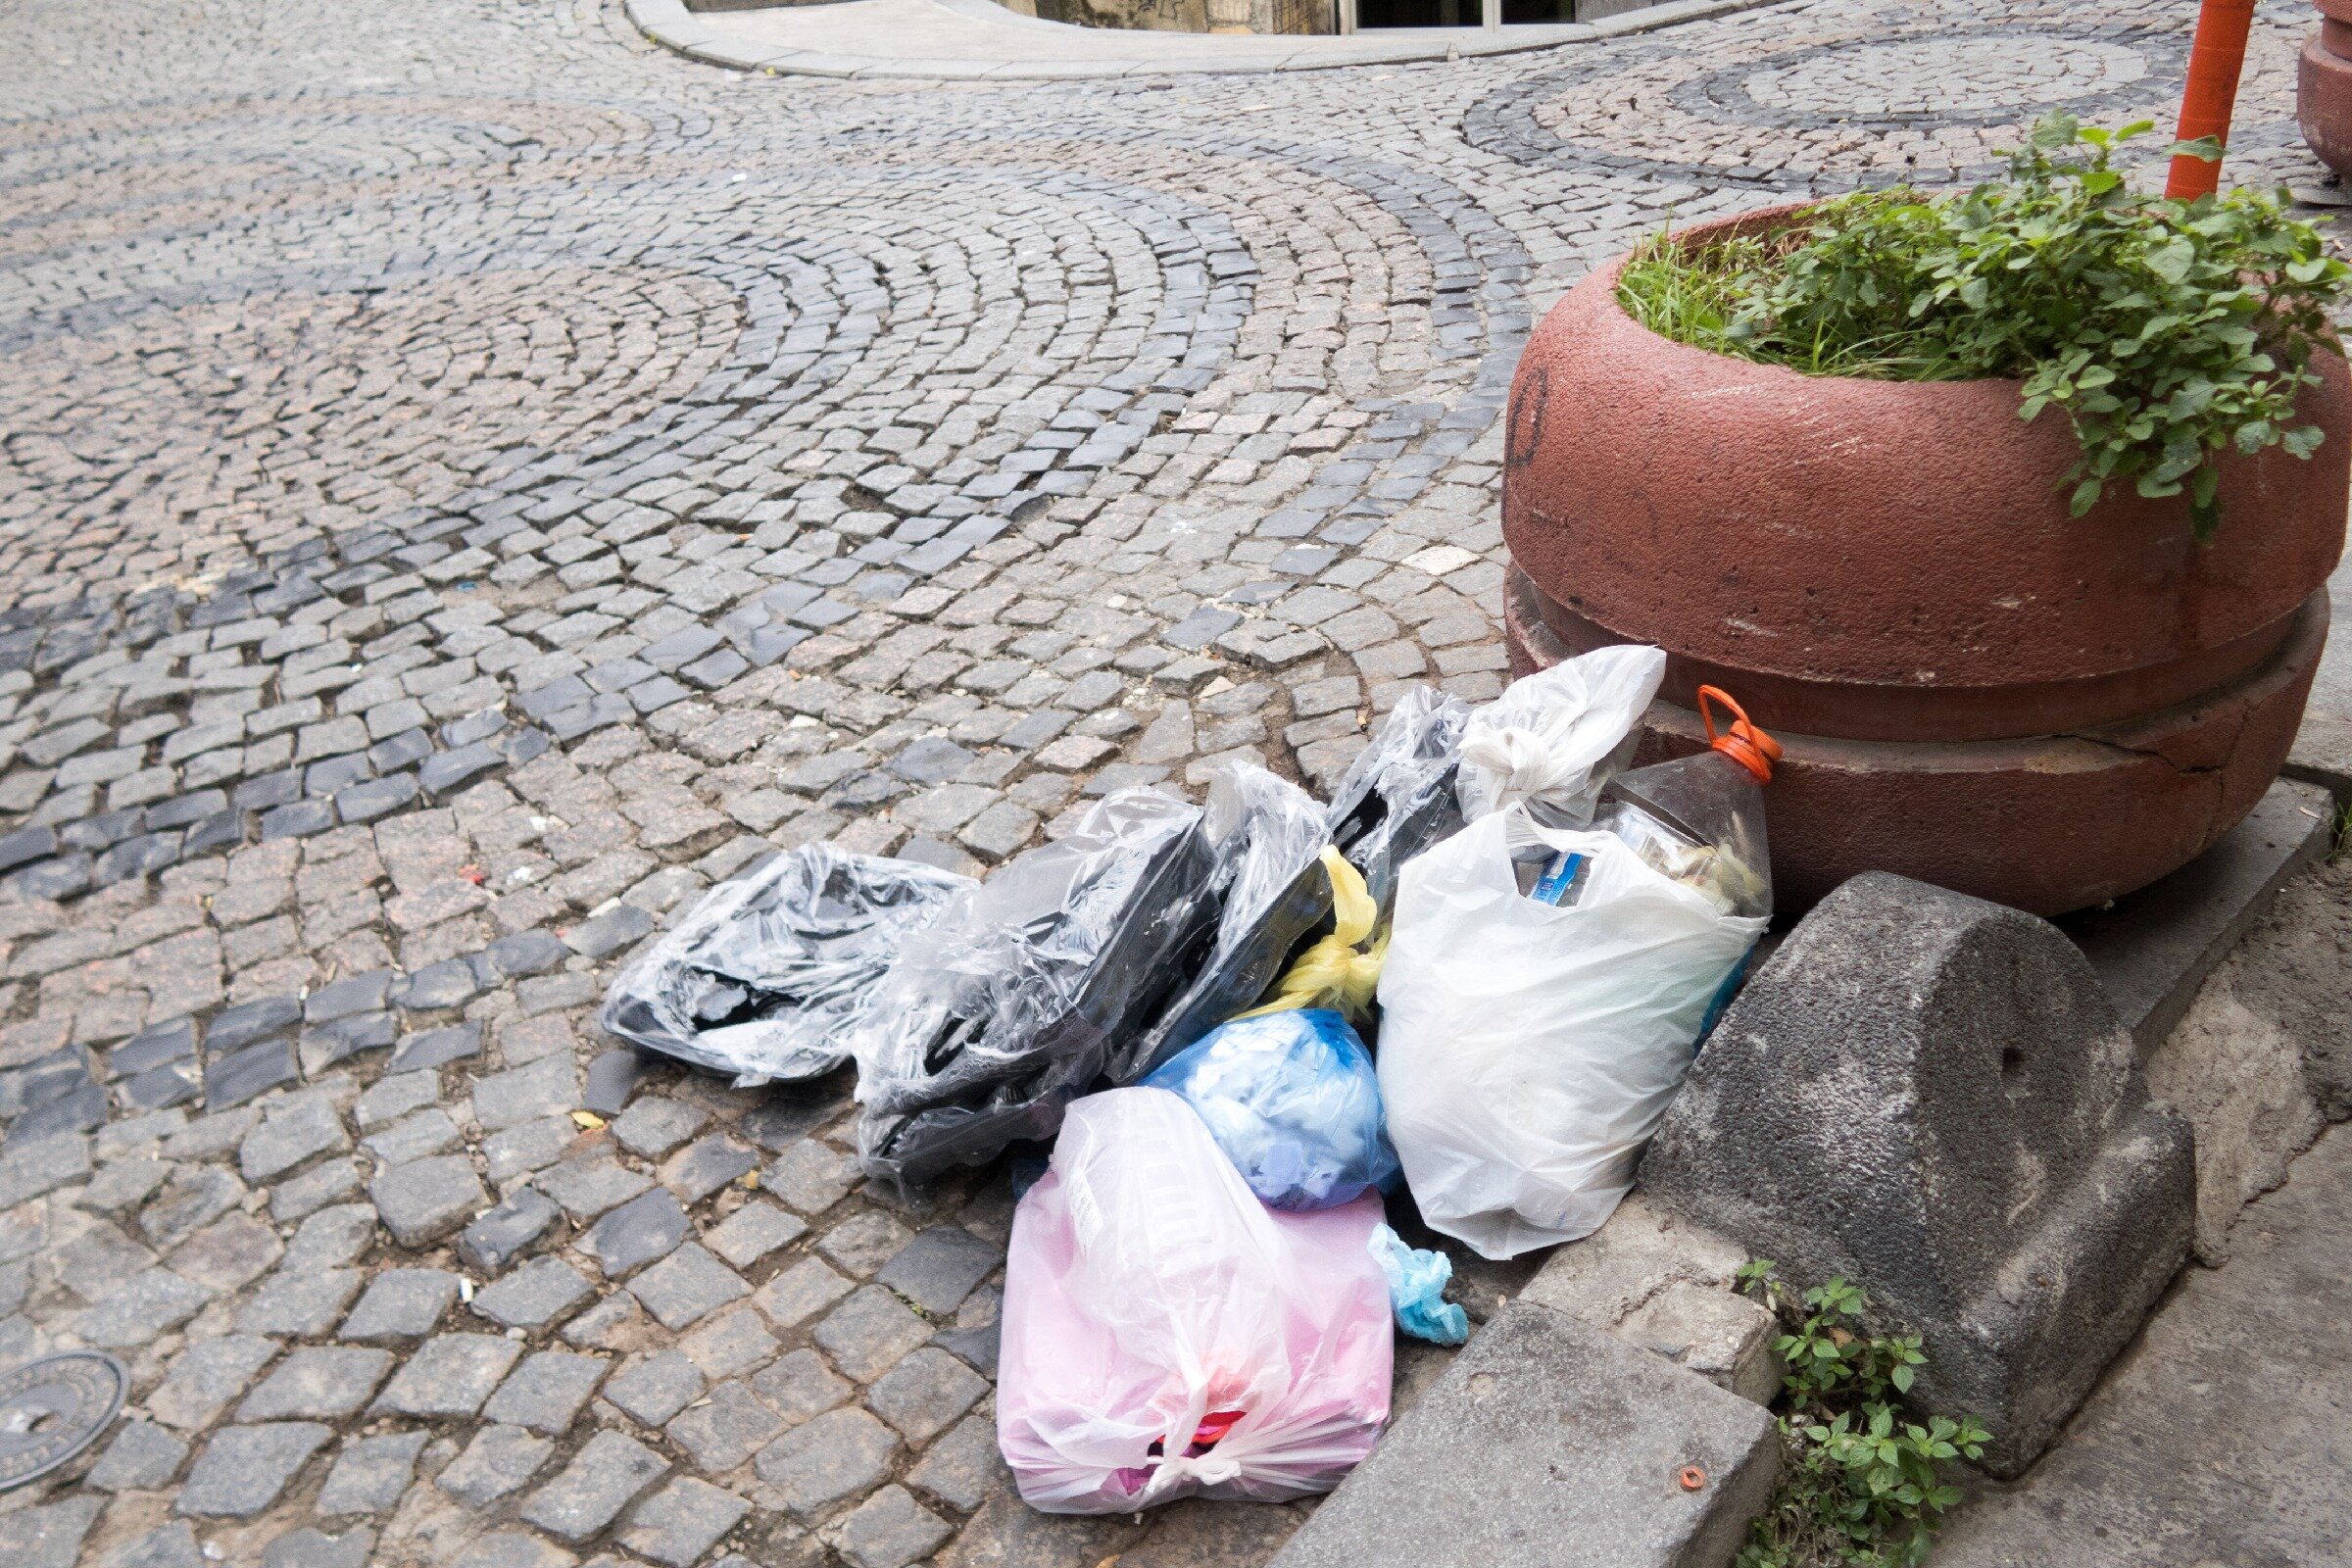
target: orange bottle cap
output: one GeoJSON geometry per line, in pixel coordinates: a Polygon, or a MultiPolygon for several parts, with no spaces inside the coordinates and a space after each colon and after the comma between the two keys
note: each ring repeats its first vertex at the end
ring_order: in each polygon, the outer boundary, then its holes
{"type": "Polygon", "coordinates": [[[1703,684],[1697,691],[1699,710],[1710,747],[1747,769],[1761,785],[1771,781],[1774,762],[1784,754],[1780,743],[1753,723],[1739,704],[1720,688],[1703,684]],[[1732,724],[1719,735],[1710,703],[1719,703],[1734,715],[1732,724]]]}

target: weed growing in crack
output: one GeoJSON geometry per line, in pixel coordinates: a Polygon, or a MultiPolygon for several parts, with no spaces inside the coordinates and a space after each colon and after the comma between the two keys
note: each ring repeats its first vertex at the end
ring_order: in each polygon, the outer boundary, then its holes
{"type": "Polygon", "coordinates": [[[1927,1359],[1919,1338],[1872,1336],[1863,1325],[1868,1302],[1863,1291],[1836,1277],[1796,1298],[1779,1281],[1772,1260],[1755,1260],[1739,1270],[1739,1288],[1771,1306],[1790,1330],[1775,1342],[1786,1365],[1778,1418],[1786,1467],[1770,1506],[1754,1523],[1737,1568],[1898,1568],[1926,1561],[1939,1517],[1959,1501],[1962,1494],[1939,1478],[1944,1461],[1980,1458],[1990,1436],[1974,1418],[1930,1417],[1925,1424],[1904,1419],[1897,1406],[1927,1359]]]}

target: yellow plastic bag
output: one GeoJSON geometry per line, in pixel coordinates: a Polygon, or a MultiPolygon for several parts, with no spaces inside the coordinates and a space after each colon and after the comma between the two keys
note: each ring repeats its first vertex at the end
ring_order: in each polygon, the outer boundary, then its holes
{"type": "Polygon", "coordinates": [[[1320,858],[1333,886],[1335,930],[1312,945],[1278,982],[1276,999],[1236,1016],[1252,1017],[1280,1010],[1317,1007],[1336,1008],[1356,1024],[1365,1023],[1376,992],[1388,940],[1386,932],[1368,949],[1358,951],[1371,935],[1378,910],[1362,876],[1336,847],[1325,847],[1320,858]]]}

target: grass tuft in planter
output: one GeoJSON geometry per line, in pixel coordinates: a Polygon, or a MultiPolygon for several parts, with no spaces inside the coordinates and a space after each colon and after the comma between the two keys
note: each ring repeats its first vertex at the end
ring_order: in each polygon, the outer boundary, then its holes
{"type": "Polygon", "coordinates": [[[2315,349],[2341,354],[2327,316],[2352,276],[2312,226],[2287,217],[2283,197],[2240,191],[2184,203],[2134,192],[2109,164],[2113,147],[2151,128],[2145,122],[2110,134],[2056,113],[2039,122],[2003,179],[1936,196],[1906,187],[1851,194],[1809,209],[1778,232],[1688,249],[1662,234],[1643,244],[1624,270],[1617,294],[1625,310],[1654,332],[1689,345],[1817,374],[1926,381],[2004,377],[2023,381],[2022,418],[2055,409],[2071,419],[2082,457],[2065,478],[2075,516],[2089,511],[2111,482],[2129,481],[2147,498],[2187,494],[2196,536],[2209,540],[2219,520],[2217,457],[2233,449],[2248,456],[2275,444],[2307,458],[2323,439],[2318,427],[2297,421],[2295,400],[2319,379],[2310,363],[2315,349]]]}

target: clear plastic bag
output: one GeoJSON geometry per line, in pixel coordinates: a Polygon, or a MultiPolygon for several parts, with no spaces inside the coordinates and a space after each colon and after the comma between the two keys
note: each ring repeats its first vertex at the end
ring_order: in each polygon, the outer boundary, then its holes
{"type": "Polygon", "coordinates": [[[1189,1496],[1272,1501],[1331,1491],[1373,1447],[1389,1410],[1394,1341],[1388,1284],[1368,1242],[1383,1213],[1377,1196],[1303,1214],[1272,1211],[1250,1191],[1197,1114],[1176,1095],[1141,1087],[1108,1091],[1071,1104],[1049,1171],[1016,1206],[1006,1267],[998,1401],[999,1446],[1029,1505],[1053,1513],[1122,1513],[1189,1496]]]}
{"type": "Polygon", "coordinates": [[[1518,807],[1482,817],[1406,867],[1379,991],[1384,1014],[1378,1072],[1392,1139],[1425,1222],[1494,1259],[1591,1234],[1630,1189],[1638,1156],[1681,1084],[1712,1002],[1737,973],[1766,920],[1726,913],[1701,890],[1661,874],[1612,833],[1544,830],[1518,807]],[[1587,858],[1580,896],[1572,906],[1552,906],[1523,895],[1514,872],[1514,836],[1587,858]]]}
{"type": "Polygon", "coordinates": [[[1105,1069],[1111,1043],[1141,1030],[1200,962],[1214,941],[1219,905],[1213,854],[1198,807],[1140,788],[1114,793],[1091,808],[1069,836],[1018,856],[909,941],[880,987],[858,1039],[860,1155],[869,1175],[903,1186],[928,1180],[954,1165],[985,1163],[1012,1141],[1054,1137],[1067,1102],[1091,1089],[1105,1069]]]}
{"type": "Polygon", "coordinates": [[[1199,971],[1148,1030],[1112,1043],[1106,1073],[1113,1083],[1132,1083],[1255,1002],[1279,975],[1286,957],[1331,912],[1331,893],[1316,858],[1329,838],[1323,808],[1301,790],[1260,767],[1236,761],[1210,774],[1205,820],[1218,861],[1216,880],[1221,900],[1215,941],[1199,971]]]}
{"type": "Polygon", "coordinates": [[[1339,1011],[1316,1008],[1271,1012],[1228,1021],[1145,1078],[1144,1085],[1176,1093],[1195,1108],[1256,1197],[1279,1210],[1326,1208],[1392,1185],[1400,1167],[1384,1129],[1376,1071],[1361,1042],[1339,1011]]]}
{"type": "Polygon", "coordinates": [[[1631,757],[1637,741],[1636,726],[1662,682],[1665,653],[1647,645],[1613,645],[1589,652],[1514,681],[1496,700],[1474,710],[1462,735],[1457,789],[1462,816],[1473,821],[1511,805],[1529,805],[1537,820],[1549,827],[1580,828],[1590,823],[1603,785],[1631,757]]]}
{"type": "Polygon", "coordinates": [[[1423,685],[1407,688],[1363,752],[1355,758],[1335,793],[1328,813],[1330,839],[1362,873],[1376,909],[1383,917],[1393,904],[1398,868],[1422,850],[1457,830],[1462,820],[1455,799],[1455,776],[1461,738],[1472,710],[1459,699],[1423,685]]]}
{"type": "Polygon", "coordinates": [[[950,902],[977,886],[971,879],[913,861],[866,857],[816,842],[776,856],[743,877],[718,885],[615,980],[608,994],[601,1021],[606,1031],[634,1045],[734,1076],[740,1086],[819,1076],[847,1060],[856,1024],[906,937],[938,918],[950,902]]]}

